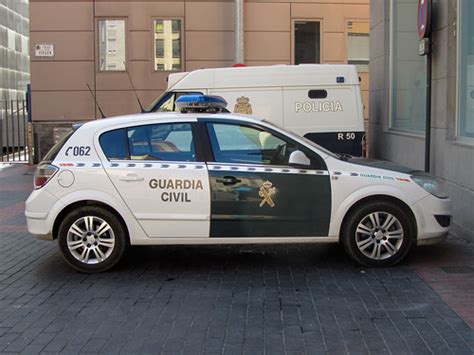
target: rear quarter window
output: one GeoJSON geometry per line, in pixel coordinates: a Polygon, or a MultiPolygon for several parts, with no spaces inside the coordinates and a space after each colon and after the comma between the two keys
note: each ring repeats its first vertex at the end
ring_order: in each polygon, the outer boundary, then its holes
{"type": "Polygon", "coordinates": [[[75,130],[72,129],[65,134],[59,140],[48,152],[44,157],[42,161],[42,162],[47,163],[51,163],[56,157],[59,152],[75,131],[75,130]]]}
{"type": "Polygon", "coordinates": [[[108,160],[128,160],[129,158],[127,133],[125,128],[106,132],[101,135],[99,139],[99,143],[101,148],[108,160]]]}

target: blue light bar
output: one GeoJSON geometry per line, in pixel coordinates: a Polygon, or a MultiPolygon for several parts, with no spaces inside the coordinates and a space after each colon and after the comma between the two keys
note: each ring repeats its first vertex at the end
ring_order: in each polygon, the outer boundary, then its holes
{"type": "Polygon", "coordinates": [[[199,111],[214,110],[221,110],[226,108],[227,104],[226,100],[220,96],[210,95],[203,95],[193,94],[191,95],[185,95],[181,96],[177,99],[175,103],[177,108],[181,111],[195,110],[199,111]]]}

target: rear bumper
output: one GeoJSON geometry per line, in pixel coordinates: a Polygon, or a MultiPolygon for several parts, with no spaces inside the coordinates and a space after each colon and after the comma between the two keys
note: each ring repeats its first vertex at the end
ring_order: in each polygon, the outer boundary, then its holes
{"type": "Polygon", "coordinates": [[[28,232],[34,235],[39,239],[44,240],[53,240],[53,236],[46,219],[47,218],[43,219],[31,218],[29,213],[26,210],[25,213],[27,224],[28,232]]]}
{"type": "Polygon", "coordinates": [[[30,195],[25,204],[25,214],[28,231],[39,239],[48,240],[53,240],[52,227],[53,222],[48,211],[57,203],[57,199],[45,189],[43,188],[38,190],[34,190],[30,195]]]}

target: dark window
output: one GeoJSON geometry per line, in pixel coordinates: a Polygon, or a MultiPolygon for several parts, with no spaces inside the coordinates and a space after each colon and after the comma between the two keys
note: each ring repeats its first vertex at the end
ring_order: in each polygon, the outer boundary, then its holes
{"type": "Polygon", "coordinates": [[[180,58],[181,56],[181,43],[180,39],[173,39],[172,41],[172,45],[173,57],[176,58],[180,58]]]}
{"type": "Polygon", "coordinates": [[[327,91],[325,90],[309,90],[308,93],[308,97],[311,99],[322,99],[327,98],[327,91]]]}
{"type": "Polygon", "coordinates": [[[172,20],[172,33],[180,33],[181,29],[181,21],[179,20],[172,20]]]}
{"type": "Polygon", "coordinates": [[[164,56],[164,39],[156,39],[156,57],[158,57],[160,58],[164,56]]]}
{"type": "Polygon", "coordinates": [[[295,21],[294,25],[295,39],[295,56],[294,60],[295,64],[310,63],[320,63],[320,22],[316,21],[295,21]]]}
{"type": "Polygon", "coordinates": [[[191,123],[180,123],[178,124],[161,124],[138,126],[128,128],[128,137],[130,153],[131,160],[153,160],[176,161],[194,161],[196,160],[191,123]]]}
{"type": "Polygon", "coordinates": [[[122,128],[124,129],[113,130],[102,134],[99,139],[100,145],[104,153],[109,160],[127,160],[129,157],[127,146],[126,128],[122,128]]]}

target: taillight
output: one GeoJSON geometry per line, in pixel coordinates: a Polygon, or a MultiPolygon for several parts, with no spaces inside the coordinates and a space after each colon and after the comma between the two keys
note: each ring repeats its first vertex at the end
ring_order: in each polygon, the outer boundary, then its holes
{"type": "Polygon", "coordinates": [[[36,169],[34,175],[34,189],[38,189],[44,186],[54,175],[59,169],[59,168],[53,165],[47,164],[40,164],[36,169]]]}

